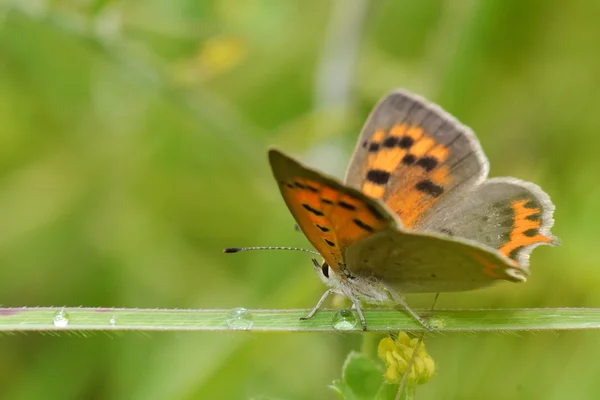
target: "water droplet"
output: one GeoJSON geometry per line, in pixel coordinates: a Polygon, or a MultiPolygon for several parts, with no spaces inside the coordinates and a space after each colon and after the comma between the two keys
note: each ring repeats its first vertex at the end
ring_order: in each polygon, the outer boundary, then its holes
{"type": "Polygon", "coordinates": [[[355,313],[349,310],[338,310],[334,315],[332,319],[333,328],[337,330],[351,330],[357,327],[359,321],[355,313]]]}
{"type": "Polygon", "coordinates": [[[117,322],[117,321],[116,317],[112,316],[109,320],[109,325],[110,323],[111,327],[115,327],[117,322]]]}
{"type": "Polygon", "coordinates": [[[55,314],[53,321],[54,326],[59,328],[66,327],[69,323],[70,322],[69,315],[64,311],[66,310],[62,309],[55,314]]]}
{"type": "Polygon", "coordinates": [[[229,318],[227,321],[229,328],[237,330],[247,330],[253,327],[253,319],[252,315],[247,309],[239,307],[241,308],[236,308],[232,310],[229,314],[229,318]]]}

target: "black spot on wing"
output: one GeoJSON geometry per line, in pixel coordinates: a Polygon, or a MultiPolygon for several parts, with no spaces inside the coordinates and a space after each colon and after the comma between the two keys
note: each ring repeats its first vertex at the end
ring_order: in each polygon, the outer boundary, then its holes
{"type": "Polygon", "coordinates": [[[386,171],[378,169],[372,169],[367,172],[366,179],[372,183],[380,185],[383,185],[388,184],[387,183],[390,178],[390,173],[386,171]]]}
{"type": "Polygon", "coordinates": [[[538,213],[530,215],[529,215],[524,219],[531,221],[539,221],[541,217],[542,216],[538,213]]]}
{"type": "Polygon", "coordinates": [[[416,163],[416,164],[424,169],[428,172],[432,171],[438,164],[438,160],[436,158],[428,156],[427,156],[420,158],[416,163]]]}
{"type": "Polygon", "coordinates": [[[403,136],[398,142],[398,146],[401,148],[406,149],[410,148],[414,143],[414,139],[408,136],[403,136]]]}
{"type": "Polygon", "coordinates": [[[364,230],[368,232],[374,232],[374,228],[365,223],[359,219],[355,218],[354,217],[353,221],[357,226],[364,230]]]}
{"type": "Polygon", "coordinates": [[[416,160],[416,156],[415,156],[411,154],[407,154],[403,157],[402,162],[405,165],[410,165],[414,164],[416,160]]]}
{"type": "Polygon", "coordinates": [[[362,143],[362,147],[365,148],[367,147],[368,143],[367,139],[366,141],[365,139],[362,143]]]}
{"type": "Polygon", "coordinates": [[[316,227],[323,232],[329,232],[330,230],[329,228],[318,224],[316,224],[316,227]]]}
{"type": "Polygon", "coordinates": [[[444,191],[443,187],[440,186],[436,184],[429,180],[422,180],[415,185],[416,189],[431,196],[435,197],[439,197],[444,191]]]}
{"type": "Polygon", "coordinates": [[[327,239],[324,239],[324,240],[329,246],[333,247],[337,246],[334,244],[336,243],[332,241],[327,239]]]}
{"type": "Polygon", "coordinates": [[[331,205],[335,203],[332,200],[324,198],[322,198],[321,201],[325,204],[331,205]]]}
{"type": "Polygon", "coordinates": [[[538,229],[529,229],[525,231],[524,230],[523,234],[528,237],[534,237],[537,233],[538,235],[538,229]]]}
{"type": "Polygon", "coordinates": [[[390,136],[385,139],[384,140],[382,144],[384,148],[392,148],[396,146],[399,140],[399,138],[395,136],[390,136]]]}
{"type": "Polygon", "coordinates": [[[371,142],[369,146],[369,147],[368,151],[372,153],[378,152],[380,148],[380,144],[376,142],[371,142]]]}
{"type": "Polygon", "coordinates": [[[343,201],[339,201],[338,204],[341,207],[347,210],[355,211],[356,209],[356,207],[354,205],[347,203],[343,201]]]}
{"type": "Polygon", "coordinates": [[[317,216],[323,216],[324,214],[320,211],[311,207],[310,205],[303,203],[302,204],[303,208],[317,216]]]}

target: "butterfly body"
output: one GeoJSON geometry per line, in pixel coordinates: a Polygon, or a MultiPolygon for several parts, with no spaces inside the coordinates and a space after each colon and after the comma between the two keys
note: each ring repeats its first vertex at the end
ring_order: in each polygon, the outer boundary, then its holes
{"type": "Polygon", "coordinates": [[[489,164],[474,133],[440,108],[413,94],[399,90],[387,95],[374,109],[361,132],[344,183],[308,167],[275,149],[269,150],[269,160],[283,197],[302,232],[324,258],[323,277],[334,291],[346,294],[359,308],[359,299],[374,303],[399,302],[408,308],[401,298],[403,293],[464,291],[484,287],[500,280],[524,282],[529,274],[528,262],[532,249],[541,244],[555,245],[558,241],[550,232],[554,207],[548,195],[536,185],[513,178],[487,178],[489,164]]]}

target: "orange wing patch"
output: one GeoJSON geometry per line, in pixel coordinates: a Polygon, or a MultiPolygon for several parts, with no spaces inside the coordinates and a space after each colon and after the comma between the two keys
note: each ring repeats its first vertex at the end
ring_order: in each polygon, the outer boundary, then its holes
{"type": "Polygon", "coordinates": [[[324,258],[331,268],[338,272],[344,265],[344,250],[353,243],[375,232],[388,227],[389,223],[384,215],[362,200],[326,184],[310,179],[296,177],[279,183],[285,200],[300,228],[308,239],[324,258]]]}
{"type": "Polygon", "coordinates": [[[368,196],[379,199],[384,199],[385,203],[399,216],[406,227],[412,228],[424,212],[439,200],[444,193],[445,186],[451,183],[450,169],[444,165],[449,156],[450,152],[447,146],[438,143],[431,137],[425,134],[421,127],[399,124],[392,127],[387,133],[381,130],[376,131],[368,146],[368,156],[365,177],[361,190],[368,196]],[[388,183],[393,175],[393,187],[388,187],[388,183]]]}
{"type": "Polygon", "coordinates": [[[541,215],[541,209],[537,207],[527,207],[530,200],[518,200],[510,203],[514,214],[514,221],[512,231],[511,230],[509,241],[498,249],[501,253],[512,259],[516,259],[518,251],[524,247],[536,244],[547,243],[552,243],[553,239],[539,233],[542,224],[541,215]]]}
{"type": "Polygon", "coordinates": [[[494,279],[502,279],[509,280],[515,282],[523,282],[527,279],[521,275],[507,274],[507,269],[506,265],[502,264],[498,264],[497,262],[490,259],[485,255],[474,251],[467,252],[483,267],[483,273],[490,277],[494,279]]]}

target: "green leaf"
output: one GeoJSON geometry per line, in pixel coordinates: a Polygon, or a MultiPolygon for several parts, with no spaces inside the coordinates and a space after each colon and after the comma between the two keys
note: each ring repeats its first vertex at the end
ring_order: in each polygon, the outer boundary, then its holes
{"type": "Polygon", "coordinates": [[[355,352],[351,352],[348,356],[343,367],[341,380],[334,381],[330,387],[344,400],[371,400],[375,398],[381,387],[384,382],[382,372],[374,362],[361,353],[355,352]]]}

